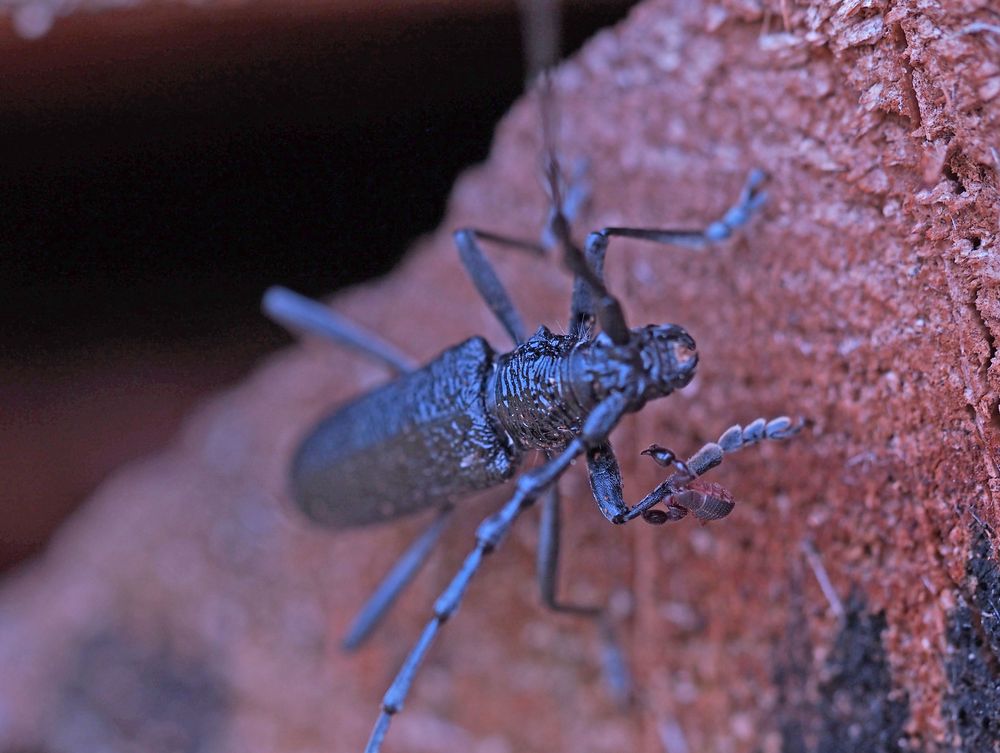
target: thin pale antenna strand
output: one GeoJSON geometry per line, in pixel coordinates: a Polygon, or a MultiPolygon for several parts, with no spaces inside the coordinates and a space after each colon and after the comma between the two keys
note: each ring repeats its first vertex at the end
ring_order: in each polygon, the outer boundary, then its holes
{"type": "Polygon", "coordinates": [[[539,74],[553,65],[560,58],[561,22],[561,8],[558,0],[520,0],[520,15],[522,23],[522,36],[524,47],[526,85],[528,88],[539,74]]]}

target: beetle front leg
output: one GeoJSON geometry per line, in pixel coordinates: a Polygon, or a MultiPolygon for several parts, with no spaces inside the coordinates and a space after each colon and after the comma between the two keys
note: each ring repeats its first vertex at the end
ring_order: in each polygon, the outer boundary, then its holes
{"type": "Polygon", "coordinates": [[[630,511],[623,499],[623,491],[620,467],[609,442],[606,441],[587,450],[587,460],[589,476],[592,493],[602,513],[609,521],[617,522],[630,511]]]}
{"type": "Polygon", "coordinates": [[[718,219],[709,223],[703,229],[689,230],[619,227],[607,227],[591,235],[603,236],[605,249],[609,237],[613,236],[633,238],[698,250],[708,245],[726,240],[732,236],[735,231],[749,222],[766,201],[767,195],[762,187],[768,176],[761,169],[752,169],[748,175],[737,201],[718,219]]]}
{"type": "MultiPolygon", "coordinates": [[[[642,515],[650,523],[658,524],[684,516],[671,515],[670,500],[679,502],[684,499],[674,496],[686,489],[693,481],[721,463],[724,456],[764,440],[782,440],[794,436],[802,427],[802,421],[795,423],[786,415],[769,420],[759,418],[746,426],[733,425],[722,434],[717,442],[709,442],[683,463],[680,468],[654,489],[632,508],[627,508],[624,514],[612,519],[616,523],[625,523],[642,515]],[[653,507],[665,500],[669,500],[666,515],[649,515],[653,507]]],[[[705,520],[723,516],[717,513],[730,501],[719,494],[701,502],[708,505],[701,514],[695,509],[695,515],[705,520]]],[[[653,446],[643,454],[652,454],[655,460],[658,452],[664,449],[653,446]]],[[[712,497],[710,492],[704,493],[712,497]]]]}
{"type": "MultiPolygon", "coordinates": [[[[738,424],[727,429],[717,441],[707,443],[686,461],[679,461],[670,450],[654,445],[641,453],[652,457],[658,464],[677,469],[670,476],[631,509],[624,503],[620,468],[608,441],[590,447],[587,452],[588,467],[592,492],[602,514],[612,523],[622,524],[642,515],[648,522],[657,524],[681,518],[687,512],[676,509],[678,505],[668,505],[667,511],[658,515],[643,515],[656,505],[684,491],[693,481],[721,463],[724,456],[763,440],[781,440],[791,437],[801,429],[801,423],[794,424],[786,415],[767,421],[761,417],[745,427],[738,424]]],[[[725,500],[717,497],[701,514],[695,509],[696,516],[708,519],[711,511],[712,518],[723,517],[719,512],[725,500]]]]}

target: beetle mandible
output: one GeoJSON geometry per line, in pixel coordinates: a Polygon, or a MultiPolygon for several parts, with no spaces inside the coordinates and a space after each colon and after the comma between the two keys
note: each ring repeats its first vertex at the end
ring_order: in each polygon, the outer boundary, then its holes
{"type": "Polygon", "coordinates": [[[514,343],[513,350],[498,354],[483,337],[471,337],[418,368],[401,352],[321,305],[278,286],[267,291],[262,305],[269,316],[290,328],[320,334],[381,361],[398,373],[395,379],[326,416],[302,441],[292,462],[291,487],[298,506],[313,521],[336,529],[373,524],[436,506],[441,512],[393,567],[360,612],[343,643],[349,649],[363,642],[423,564],[445,527],[455,498],[508,481],[531,450],[543,451],[546,462],[521,475],[509,500],[477,527],[475,547],[434,604],[433,614],[385,696],[365,753],[378,753],[393,715],[401,709],[422,660],[444,622],[455,612],[481,561],[499,545],[520,513],[543,497],[538,556],[538,583],[547,607],[597,619],[612,660],[605,671],[618,696],[627,695],[628,676],[603,607],[565,603],[556,596],[560,520],[557,481],[579,455],[585,456],[594,498],[604,518],[618,525],[642,517],[653,525],[681,519],[690,511],[704,521],[724,517],[732,508],[732,498],[722,487],[695,481],[729,454],[764,439],[785,439],[799,430],[787,416],[733,426],[685,461],[656,444],[643,452],[673,472],[633,507],[624,502],[620,470],[607,436],[624,416],[689,384],[699,360],[694,339],[678,324],[660,324],[630,329],[619,301],[602,279],[605,254],[612,237],[626,237],[696,249],[724,240],[749,221],[765,200],[762,171],[752,170],[734,206],[702,230],[608,227],[589,234],[582,250],[571,237],[569,218],[581,203],[581,186],[565,186],[556,157],[543,99],[547,187],[553,208],[540,244],[467,228],[454,233],[460,260],[482,298],[514,343]],[[484,241],[539,254],[556,251],[574,278],[567,335],[558,335],[541,326],[531,337],[483,251],[484,241]]]}

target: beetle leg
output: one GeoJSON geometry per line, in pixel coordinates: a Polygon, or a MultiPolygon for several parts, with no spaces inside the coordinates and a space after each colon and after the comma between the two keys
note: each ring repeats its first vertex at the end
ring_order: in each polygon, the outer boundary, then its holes
{"type": "Polygon", "coordinates": [[[769,420],[759,418],[744,427],[738,424],[732,426],[721,435],[718,441],[707,443],[685,462],[686,471],[677,471],[655,488],[632,508],[627,508],[624,514],[612,519],[615,523],[624,523],[642,515],[649,522],[657,524],[682,518],[669,509],[667,518],[660,514],[646,515],[655,505],[682,490],[693,480],[720,464],[725,456],[763,440],[783,440],[795,435],[802,427],[802,422],[793,422],[787,415],[769,420]]]}
{"type": "Polygon", "coordinates": [[[612,697],[619,706],[626,706],[630,700],[633,683],[621,646],[615,634],[611,618],[606,609],[600,607],[563,603],[556,597],[561,523],[560,498],[557,484],[552,484],[542,501],[537,560],[537,576],[543,602],[546,606],[556,612],[573,614],[593,619],[597,622],[600,633],[603,674],[612,697]]]}
{"type": "MultiPolygon", "coordinates": [[[[711,223],[701,230],[685,230],[608,227],[590,234],[586,239],[584,253],[586,261],[595,274],[603,280],[604,260],[611,236],[628,237],[696,249],[729,238],[735,230],[747,223],[766,200],[766,193],[760,189],[767,175],[762,171],[754,168],[749,174],[737,202],[719,219],[711,223]]],[[[578,277],[574,285],[569,329],[571,334],[581,336],[594,326],[595,315],[595,304],[591,290],[584,280],[578,277]]]]}
{"type": "Polygon", "coordinates": [[[393,716],[401,710],[424,657],[443,625],[457,610],[468,586],[486,556],[494,551],[522,511],[531,505],[547,484],[552,483],[567,469],[573,458],[583,450],[582,444],[576,443],[570,445],[574,452],[565,451],[557,457],[520,478],[513,496],[498,512],[484,519],[477,529],[475,546],[434,604],[432,618],[428,621],[416,643],[407,656],[382,700],[381,710],[365,749],[365,753],[378,753],[393,716]]]}
{"type": "Polygon", "coordinates": [[[614,522],[629,511],[624,501],[620,468],[609,442],[606,441],[588,449],[587,460],[589,476],[592,493],[603,515],[610,521],[614,522]]]}
{"type": "Polygon", "coordinates": [[[299,330],[326,338],[379,361],[401,375],[417,369],[417,364],[399,350],[376,335],[334,312],[325,305],[280,286],[273,286],[266,291],[262,300],[262,309],[269,318],[290,329],[299,330]]]}
{"type": "MultiPolygon", "coordinates": [[[[579,159],[574,162],[571,175],[568,181],[561,181],[560,190],[562,197],[562,214],[568,223],[573,223],[583,212],[587,206],[591,197],[592,189],[588,176],[589,162],[585,159],[579,159]]],[[[556,213],[552,204],[553,199],[550,195],[550,209],[540,238],[541,244],[548,252],[558,247],[559,240],[554,231],[554,223],[556,213]]]]}
{"type": "MultiPolygon", "coordinates": [[[[574,280],[571,303],[571,310],[569,328],[569,334],[579,338],[584,338],[595,325],[595,306],[594,295],[591,288],[582,277],[578,276],[574,280]]],[[[585,261],[598,277],[603,282],[605,253],[608,243],[607,238],[591,232],[586,241],[584,251],[585,261]]]]}
{"type": "Polygon", "coordinates": [[[605,237],[605,249],[607,238],[611,236],[628,237],[696,249],[700,249],[710,244],[725,240],[732,236],[735,230],[748,223],[760,207],[766,202],[767,193],[761,188],[767,177],[763,170],[753,169],[749,173],[738,199],[719,219],[708,224],[705,228],[698,230],[654,229],[613,227],[607,227],[593,234],[605,237]]]}
{"type": "Polygon", "coordinates": [[[567,604],[559,602],[556,596],[561,523],[560,497],[557,485],[552,485],[542,501],[540,520],[538,548],[536,562],[538,583],[544,605],[555,611],[595,617],[603,611],[599,607],[567,604]]]}
{"type": "MultiPolygon", "coordinates": [[[[561,210],[554,212],[550,224],[552,233],[558,240],[563,252],[563,263],[574,276],[573,313],[570,325],[570,333],[580,337],[583,330],[577,323],[577,301],[586,300],[586,307],[590,313],[589,322],[596,320],[607,335],[617,346],[629,343],[631,334],[620,303],[604,284],[602,264],[593,263],[591,254],[580,249],[572,240],[567,219],[561,210]]],[[[559,196],[555,187],[557,167],[550,167],[550,186],[558,202],[559,196]]]]}
{"type": "Polygon", "coordinates": [[[524,325],[507,292],[481,247],[480,241],[488,241],[504,246],[530,252],[539,255],[544,254],[544,249],[536,244],[470,228],[464,228],[455,232],[454,237],[461,261],[480,295],[511,337],[515,345],[523,342],[526,338],[524,325]]]}
{"type": "Polygon", "coordinates": [[[367,601],[354,620],[342,642],[342,649],[350,651],[358,648],[378,625],[401,593],[427,560],[430,554],[450,520],[453,509],[450,505],[441,509],[438,515],[397,561],[367,601]]]}
{"type": "Polygon", "coordinates": [[[496,513],[484,519],[477,529],[475,546],[450,582],[435,602],[432,616],[402,665],[382,700],[381,710],[365,749],[365,753],[378,753],[393,717],[401,709],[422,662],[442,626],[457,610],[468,586],[484,560],[502,541],[521,512],[534,504],[537,497],[559,478],[587,447],[602,443],[624,414],[628,406],[628,399],[617,393],[605,399],[594,408],[585,421],[580,434],[552,459],[524,474],[517,481],[514,494],[496,513]]]}

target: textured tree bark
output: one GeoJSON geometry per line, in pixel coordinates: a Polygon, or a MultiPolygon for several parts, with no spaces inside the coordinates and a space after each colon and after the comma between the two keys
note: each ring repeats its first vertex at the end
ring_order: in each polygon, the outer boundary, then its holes
{"type": "MultiPolygon", "coordinates": [[[[761,217],[734,241],[699,253],[614,241],[607,273],[633,324],[681,322],[698,340],[702,366],[691,387],[623,422],[613,437],[632,502],[657,482],[659,469],[638,455],[652,441],[689,452],[733,422],[788,412],[810,422],[794,442],[745,451],[714,473],[740,500],[733,516],[712,525],[608,526],[595,508],[581,472],[567,474],[562,593],[581,601],[612,599],[636,678],[637,706],[624,714],[608,704],[599,679],[596,635],[589,624],[543,611],[532,575],[536,522],[528,516],[486,565],[431,655],[385,747],[391,751],[996,750],[1000,702],[1000,584],[993,545],[997,525],[998,378],[994,344],[1000,328],[996,133],[1000,124],[1000,35],[985,0],[869,2],[693,3],[667,0],[641,5],[621,27],[600,34],[555,76],[563,160],[588,159],[594,199],[576,231],[608,225],[699,226],[728,206],[752,166],[771,172],[770,199],[761,217]]],[[[0,599],[0,744],[51,750],[360,750],[388,682],[467,548],[476,522],[503,497],[503,490],[464,505],[444,545],[369,647],[349,657],[336,649],[349,618],[423,520],[331,535],[304,525],[286,503],[286,468],[297,439],[332,406],[386,378],[377,367],[325,343],[309,342],[273,357],[251,378],[198,411],[170,451],[118,473],[39,561],[7,585],[0,599]]],[[[475,332],[502,346],[503,335],[461,272],[448,232],[465,225],[520,234],[540,228],[547,204],[537,179],[540,129],[536,104],[528,98],[500,125],[490,161],[462,177],[442,231],[423,241],[389,278],[336,299],[334,306],[422,359],[475,332]]],[[[494,254],[528,321],[564,327],[571,282],[556,262],[494,254]]]]}

